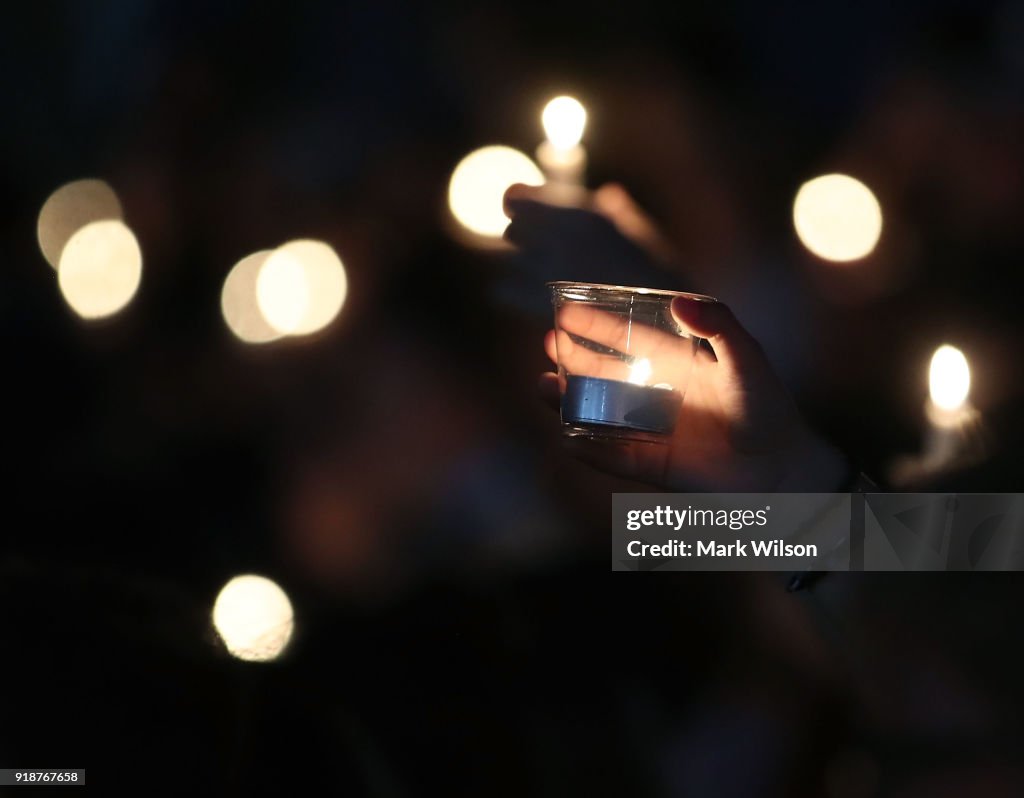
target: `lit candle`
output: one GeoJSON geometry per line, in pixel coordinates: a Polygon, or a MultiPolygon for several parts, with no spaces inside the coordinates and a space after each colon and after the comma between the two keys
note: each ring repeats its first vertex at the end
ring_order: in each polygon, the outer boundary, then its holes
{"type": "Polygon", "coordinates": [[[682,394],[666,383],[653,386],[645,385],[652,372],[650,361],[644,358],[634,361],[627,381],[568,374],[561,404],[562,423],[574,425],[618,428],[668,436],[674,431],[683,400],[682,394]]]}
{"type": "Polygon", "coordinates": [[[543,111],[541,119],[546,138],[537,148],[536,157],[549,183],[549,192],[570,194],[579,193],[572,190],[583,186],[587,155],[581,141],[587,119],[586,110],[578,100],[569,96],[559,96],[548,102],[543,111]]]}
{"type": "Polygon", "coordinates": [[[928,472],[947,470],[957,462],[965,452],[971,428],[977,424],[978,414],[968,401],[971,379],[969,366],[963,353],[955,347],[947,344],[939,347],[932,356],[929,372],[929,397],[925,405],[925,413],[929,423],[921,465],[928,472]]]}
{"type": "Polygon", "coordinates": [[[566,281],[548,283],[555,313],[555,350],[560,381],[562,429],[564,436],[637,440],[663,443],[677,428],[685,393],[696,358],[699,340],[682,329],[671,310],[672,302],[681,295],[713,302],[710,298],[666,290],[566,281]]]}

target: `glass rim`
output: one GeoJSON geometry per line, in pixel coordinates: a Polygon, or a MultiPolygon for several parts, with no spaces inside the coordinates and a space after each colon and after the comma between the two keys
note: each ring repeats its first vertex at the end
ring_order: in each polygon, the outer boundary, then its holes
{"type": "Polygon", "coordinates": [[[719,302],[715,297],[696,293],[672,290],[610,284],[592,283],[577,281],[550,281],[545,284],[549,289],[560,290],[591,290],[607,292],[623,292],[642,295],[651,295],[665,297],[683,297],[708,302],[719,302]]]}

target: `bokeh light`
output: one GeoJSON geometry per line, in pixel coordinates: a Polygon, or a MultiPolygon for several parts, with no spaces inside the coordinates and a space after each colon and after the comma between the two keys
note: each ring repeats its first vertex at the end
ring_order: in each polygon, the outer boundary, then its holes
{"type": "Polygon", "coordinates": [[[214,605],[212,615],[213,624],[228,650],[233,656],[246,661],[270,661],[280,656],[288,645],[294,630],[294,615],[291,602],[281,587],[268,578],[252,574],[234,577],[220,590],[214,605]]]}
{"type": "Polygon", "coordinates": [[[964,405],[970,389],[970,369],[966,358],[962,351],[952,345],[944,344],[935,351],[930,362],[929,377],[930,398],[934,405],[945,411],[956,411],[964,405]]]}
{"type": "Polygon", "coordinates": [[[290,334],[298,330],[311,306],[309,282],[303,265],[291,254],[279,249],[271,253],[263,263],[257,276],[256,289],[258,307],[264,319],[277,333],[290,334]]]}
{"type": "Polygon", "coordinates": [[[798,236],[805,247],[817,256],[830,261],[845,262],[857,260],[870,254],[877,244],[882,231],[882,214],[878,200],[866,185],[852,177],[840,174],[828,174],[813,179],[802,185],[796,196],[793,207],[793,221],[798,236]]]}
{"type": "Polygon", "coordinates": [[[115,192],[106,182],[96,179],[82,179],[65,184],[54,191],[43,204],[37,220],[37,238],[43,256],[54,269],[58,268],[63,250],[70,239],[80,229],[93,222],[108,220],[123,220],[122,206],[115,192]]]}
{"type": "Polygon", "coordinates": [[[333,248],[325,242],[312,239],[297,239],[286,243],[271,252],[262,252],[240,262],[227,277],[222,295],[222,309],[229,326],[240,339],[250,342],[265,342],[285,335],[300,336],[317,332],[332,322],[338,314],[347,296],[347,275],[341,260],[333,248]]]}
{"type": "Polygon", "coordinates": [[[337,316],[347,296],[347,276],[341,260],[333,248],[324,242],[310,239],[302,239],[289,242],[278,248],[277,252],[287,255],[300,265],[303,271],[308,299],[306,309],[296,325],[291,330],[292,335],[307,335],[323,329],[337,316]]]}
{"type": "Polygon", "coordinates": [[[542,124],[547,138],[555,148],[566,150],[576,146],[581,141],[587,118],[586,110],[578,100],[570,96],[558,96],[549,101],[542,112],[542,124]]]}
{"type": "Polygon", "coordinates": [[[132,231],[122,221],[106,220],[87,224],[71,236],[63,250],[59,261],[58,278],[60,290],[68,305],[80,316],[87,319],[95,319],[112,315],[127,305],[137,291],[141,278],[142,258],[140,248],[132,231]]]}
{"type": "Polygon", "coordinates": [[[233,334],[243,342],[254,344],[265,343],[278,339],[281,335],[266,320],[260,310],[257,299],[257,280],[261,267],[272,251],[264,250],[244,257],[234,266],[225,279],[221,295],[221,309],[224,320],[233,334]]]}
{"type": "Polygon", "coordinates": [[[503,196],[508,187],[515,183],[538,186],[544,184],[544,176],[535,163],[525,154],[508,146],[493,145],[476,150],[465,157],[456,167],[450,180],[448,196],[449,206],[454,217],[468,230],[481,236],[496,237],[503,233],[509,221],[503,210],[503,196]]]}

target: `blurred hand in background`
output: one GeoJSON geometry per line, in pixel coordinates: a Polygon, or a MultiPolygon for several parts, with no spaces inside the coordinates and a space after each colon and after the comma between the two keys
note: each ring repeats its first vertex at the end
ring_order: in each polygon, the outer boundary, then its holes
{"type": "Polygon", "coordinates": [[[505,211],[512,220],[505,232],[505,238],[528,254],[536,273],[558,274],[560,279],[585,279],[589,281],[620,282],[625,279],[674,282],[677,259],[671,245],[654,223],[623,187],[617,184],[607,184],[593,191],[571,186],[548,185],[535,187],[515,183],[505,193],[505,211]]]}

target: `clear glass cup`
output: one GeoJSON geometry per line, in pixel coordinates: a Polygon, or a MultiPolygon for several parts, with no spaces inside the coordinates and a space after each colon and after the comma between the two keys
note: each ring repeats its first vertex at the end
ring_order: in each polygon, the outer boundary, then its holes
{"type": "Polygon", "coordinates": [[[675,432],[700,340],[679,326],[671,311],[671,301],[679,295],[713,301],[709,297],[672,291],[621,286],[561,281],[548,283],[554,310],[562,429],[567,436],[664,443],[675,432]]]}

